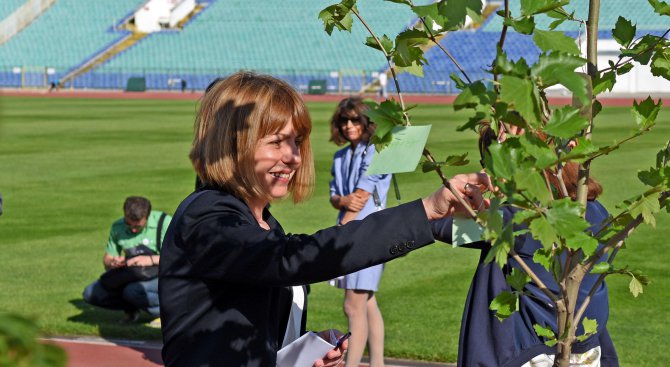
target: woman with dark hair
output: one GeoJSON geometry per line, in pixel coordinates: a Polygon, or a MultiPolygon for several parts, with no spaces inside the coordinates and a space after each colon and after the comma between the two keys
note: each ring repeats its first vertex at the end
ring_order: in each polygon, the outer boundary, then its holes
{"type": "MultiPolygon", "coordinates": [[[[374,131],[374,125],[363,112],[368,108],[360,97],[349,97],[339,103],[331,119],[331,141],[338,145],[349,144],[335,153],[331,170],[333,178],[330,182],[330,202],[335,209],[339,210],[337,224],[342,225],[356,219],[363,219],[368,215],[385,208],[391,178],[391,174],[367,175],[366,171],[375,153],[375,148],[370,139],[374,131]]],[[[383,263],[344,276],[335,280],[336,286],[345,290],[343,309],[348,319],[348,326],[351,333],[346,365],[359,366],[367,342],[371,367],[383,366],[384,330],[383,319],[374,293],[378,288],[383,269],[383,263]]]]}
{"type": "MultiPolygon", "coordinates": [[[[481,249],[480,259],[469,290],[463,314],[459,342],[458,366],[551,367],[557,348],[545,345],[545,340],[536,334],[533,325],[538,324],[550,327],[557,333],[557,316],[551,299],[532,281],[526,284],[519,298],[518,311],[502,321],[498,320],[494,312],[488,308],[492,300],[503,291],[513,291],[505,278],[515,269],[520,269],[520,264],[510,257],[502,270],[495,261],[486,264],[485,260],[491,247],[489,243],[480,242],[469,245],[481,249]]],[[[584,316],[599,323],[597,333],[573,345],[571,360],[571,366],[605,367],[618,366],[618,357],[606,328],[609,312],[607,288],[604,281],[592,296],[584,316]]],[[[533,256],[536,250],[542,248],[542,244],[528,233],[515,237],[515,251],[554,294],[559,294],[559,288],[551,273],[542,265],[535,262],[533,256]]],[[[602,191],[601,186],[591,176],[588,188],[588,200],[585,219],[593,226],[589,229],[597,232],[608,218],[608,211],[596,200],[602,191]]],[[[508,135],[522,135],[524,130],[510,124],[498,133],[485,123],[480,127],[479,149],[483,161],[490,145],[505,141],[508,135]]],[[[569,161],[563,169],[563,177],[570,197],[576,198],[578,164],[569,161]]],[[[451,244],[452,238],[452,218],[432,222],[435,238],[451,244]]],[[[584,279],[579,290],[578,309],[598,279],[598,274],[589,274],[584,279]]],[[[517,210],[504,204],[501,208],[505,224],[512,220],[517,210]]],[[[547,172],[550,184],[557,188],[559,183],[553,172],[547,172]]],[[[528,228],[524,225],[514,225],[513,232],[528,228]]],[[[578,335],[584,332],[580,325],[578,335]]],[[[600,261],[607,260],[605,255],[600,261]]]]}
{"type": "MultiPolygon", "coordinates": [[[[462,209],[450,191],[442,187],[429,197],[375,213],[363,220],[324,229],[312,234],[286,234],[269,210],[269,204],[290,195],[295,203],[307,199],[313,187],[314,171],[310,141],[311,119],[300,95],[286,83],[273,77],[240,71],[215,83],[202,98],[196,119],[190,159],[203,185],[179,204],[166,235],[160,261],[159,286],[163,340],[163,360],[166,366],[276,366],[277,351],[305,333],[307,311],[304,285],[330,279],[390,260],[434,242],[429,221],[442,218],[462,209]]],[[[488,182],[484,174],[456,175],[450,184],[475,207],[482,203],[481,191],[476,187],[488,182]]],[[[318,366],[341,366],[346,341],[314,364],[318,366]]]]}

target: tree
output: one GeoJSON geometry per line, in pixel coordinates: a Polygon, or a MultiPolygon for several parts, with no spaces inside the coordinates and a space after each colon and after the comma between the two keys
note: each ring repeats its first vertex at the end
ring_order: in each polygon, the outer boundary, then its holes
{"type": "MultiPolygon", "coordinates": [[[[459,68],[461,76],[450,75],[461,91],[454,103],[454,108],[472,110],[472,118],[458,130],[476,129],[482,121],[488,121],[496,132],[514,125],[524,129],[524,134],[493,146],[484,160],[485,167],[501,196],[492,200],[491,209],[477,211],[467,207],[471,217],[485,228],[485,238],[493,244],[487,261],[496,261],[502,268],[508,257],[514,257],[527,274],[508,279],[518,291],[531,279],[546,292],[557,310],[558,331],[535,324],[535,332],[557,348],[556,366],[568,366],[572,344],[596,332],[597,322],[582,317],[591,299],[586,299],[578,310],[576,294],[586,273],[600,274],[592,295],[607,275],[622,274],[630,277],[630,292],[638,296],[649,281],[640,271],[614,265],[613,261],[625,242],[641,224],[655,225],[654,215],[664,209],[670,213],[670,141],[658,151],[655,167],[639,171],[638,177],[649,189],[619,204],[620,211],[610,217],[598,233],[591,232],[585,217],[590,169],[592,162],[651,130],[663,102],[650,98],[634,102],[631,111],[637,128],[628,136],[607,146],[595,146],[592,142],[594,117],[603,109],[597,95],[613,89],[617,77],[628,72],[637,64],[650,65],[652,74],[670,80],[670,41],[666,38],[670,29],[660,36],[649,34],[637,37],[637,27],[621,15],[611,33],[621,47],[618,60],[599,70],[597,63],[598,25],[601,0],[589,0],[588,15],[569,13],[564,8],[571,0],[520,0],[520,14],[512,14],[507,0],[497,15],[505,18],[497,47],[497,54],[490,67],[491,80],[472,80],[438,39],[442,34],[462,28],[468,16],[477,21],[481,15],[481,0],[442,0],[418,7],[410,0],[385,0],[410,7],[419,19],[416,25],[391,38],[375,34],[356,7],[356,0],[343,0],[322,10],[319,15],[329,35],[333,30],[350,31],[355,17],[371,34],[366,40],[367,45],[380,51],[387,61],[398,93],[397,98],[378,103],[371,102],[369,116],[379,125],[372,140],[380,150],[392,142],[394,126],[409,126],[411,120],[403,99],[397,73],[406,72],[423,77],[424,45],[434,44],[459,68]],[[530,234],[544,245],[532,258],[552,272],[561,292],[556,294],[542,287],[542,282],[515,252],[512,224],[527,224],[530,234]],[[511,60],[503,50],[509,27],[519,33],[530,35],[541,52],[537,61],[529,65],[525,59],[511,60]],[[587,58],[582,58],[574,40],[556,29],[562,22],[577,22],[586,26],[587,58]],[[573,105],[551,107],[544,91],[553,85],[561,85],[572,93],[573,105]],[[562,170],[569,161],[579,163],[579,178],[576,198],[570,197],[562,179],[562,170]],[[503,224],[497,209],[504,202],[519,209],[512,223],[503,224]],[[547,29],[538,29],[535,19],[543,15],[554,19],[547,29]],[[550,183],[548,174],[556,174],[558,185],[550,183]],[[587,74],[574,72],[586,64],[587,74]],[[576,335],[580,322],[585,333],[576,335]],[[598,262],[604,256],[608,256],[608,262],[598,262]]],[[[466,163],[465,156],[454,155],[437,162],[427,149],[423,149],[423,171],[436,171],[445,186],[450,187],[441,168],[466,163]]],[[[502,320],[517,309],[520,292],[505,292],[494,299],[490,306],[502,320]]],[[[659,16],[670,16],[670,5],[660,0],[647,0],[659,16]]]]}

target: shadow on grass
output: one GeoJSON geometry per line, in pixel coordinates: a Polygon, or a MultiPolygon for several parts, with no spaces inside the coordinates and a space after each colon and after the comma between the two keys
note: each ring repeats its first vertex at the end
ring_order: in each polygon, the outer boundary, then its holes
{"type": "Polygon", "coordinates": [[[148,326],[149,322],[155,318],[150,315],[142,313],[138,321],[127,324],[119,323],[124,315],[122,311],[110,310],[105,309],[88,304],[81,299],[73,299],[68,301],[74,306],[82,312],[77,315],[69,317],[68,321],[84,324],[97,326],[100,337],[110,342],[120,346],[136,350],[142,353],[144,359],[158,364],[162,364],[161,352],[159,346],[161,339],[160,329],[152,328],[148,326]]]}

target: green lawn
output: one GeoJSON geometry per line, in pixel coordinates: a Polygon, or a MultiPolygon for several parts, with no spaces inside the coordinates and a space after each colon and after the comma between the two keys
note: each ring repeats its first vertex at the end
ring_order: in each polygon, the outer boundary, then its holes
{"type": "MultiPolygon", "coordinates": [[[[149,196],[155,208],[171,212],[193,188],[194,176],[187,158],[196,104],[191,101],[92,100],[0,97],[0,190],[4,199],[5,214],[0,218],[0,291],[0,310],[36,316],[44,333],[55,335],[90,335],[158,339],[159,332],[142,325],[128,327],[115,324],[121,314],[86,306],[81,299],[81,290],[102,272],[101,259],[110,224],[121,215],[121,204],[127,195],[149,196]]],[[[387,265],[378,297],[386,323],[386,352],[387,356],[455,362],[461,311],[478,255],[476,251],[441,244],[422,249],[387,265]]],[[[663,246],[670,235],[670,218],[666,213],[658,218],[657,229],[641,228],[620,255],[618,264],[643,269],[653,282],[637,300],[628,294],[627,279],[610,278],[611,316],[609,328],[624,366],[658,366],[666,362],[660,347],[669,337],[666,301],[670,300],[669,266],[670,256],[663,246]]],[[[309,107],[315,124],[313,137],[318,182],[312,199],[297,207],[286,201],[273,206],[273,212],[288,232],[310,232],[335,223],[336,211],[327,203],[330,160],[337,147],[328,142],[328,120],[335,103],[311,103],[309,107]]],[[[662,111],[655,131],[594,164],[594,174],[605,186],[604,202],[612,211],[616,202],[628,197],[641,188],[635,177],[637,169],[652,165],[656,151],[670,135],[670,112],[662,111]]],[[[465,114],[453,112],[450,106],[422,105],[411,111],[415,124],[433,124],[429,147],[436,157],[469,151],[472,164],[460,171],[476,169],[475,134],[455,132],[455,127],[463,122],[465,114]]],[[[341,309],[342,292],[325,284],[314,285],[310,297],[309,329],[347,328],[341,309]]],[[[627,108],[606,108],[598,119],[594,135],[599,143],[609,142],[626,135],[633,124],[627,108]]],[[[440,184],[435,174],[399,174],[403,202],[428,194],[440,184]]]]}

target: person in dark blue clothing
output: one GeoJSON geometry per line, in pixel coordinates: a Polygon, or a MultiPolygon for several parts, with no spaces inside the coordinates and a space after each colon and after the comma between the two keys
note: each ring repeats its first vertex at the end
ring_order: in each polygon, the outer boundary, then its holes
{"type": "MultiPolygon", "coordinates": [[[[499,321],[489,306],[492,300],[503,291],[512,291],[504,277],[521,266],[510,256],[502,270],[496,262],[484,262],[491,247],[489,243],[480,242],[470,245],[481,249],[480,259],[469,290],[464,309],[459,340],[458,366],[481,366],[528,367],[551,366],[557,349],[544,345],[545,340],[536,334],[532,325],[538,324],[550,327],[557,332],[557,318],[553,303],[532,281],[527,284],[519,298],[519,310],[503,321],[499,321]]],[[[571,359],[575,361],[574,366],[598,366],[603,367],[618,366],[618,358],[606,327],[609,314],[607,287],[603,281],[592,297],[584,316],[597,321],[598,327],[597,333],[580,342],[573,344],[571,359]]],[[[533,261],[533,253],[543,245],[529,234],[515,237],[515,251],[554,294],[559,294],[559,288],[551,273],[541,265],[533,261]]],[[[585,219],[592,225],[591,230],[598,231],[608,217],[606,209],[596,200],[603,188],[591,177],[589,184],[589,193],[585,219]]],[[[431,223],[435,238],[448,243],[452,243],[452,217],[431,223]]],[[[489,125],[484,125],[480,131],[480,152],[482,156],[492,143],[505,140],[505,134],[497,135],[489,125]]],[[[578,167],[576,163],[568,163],[564,168],[563,177],[570,195],[576,197],[578,167]]],[[[598,278],[598,274],[589,274],[582,281],[577,303],[578,309],[598,278]]],[[[506,224],[513,218],[516,210],[510,206],[502,206],[503,219],[506,224]]],[[[509,132],[523,134],[522,130],[512,127],[509,132]]],[[[549,174],[551,184],[558,185],[557,180],[549,174]]],[[[520,231],[526,225],[516,225],[514,231],[520,231]]],[[[580,319],[580,326],[576,335],[584,334],[580,319]]]]}

